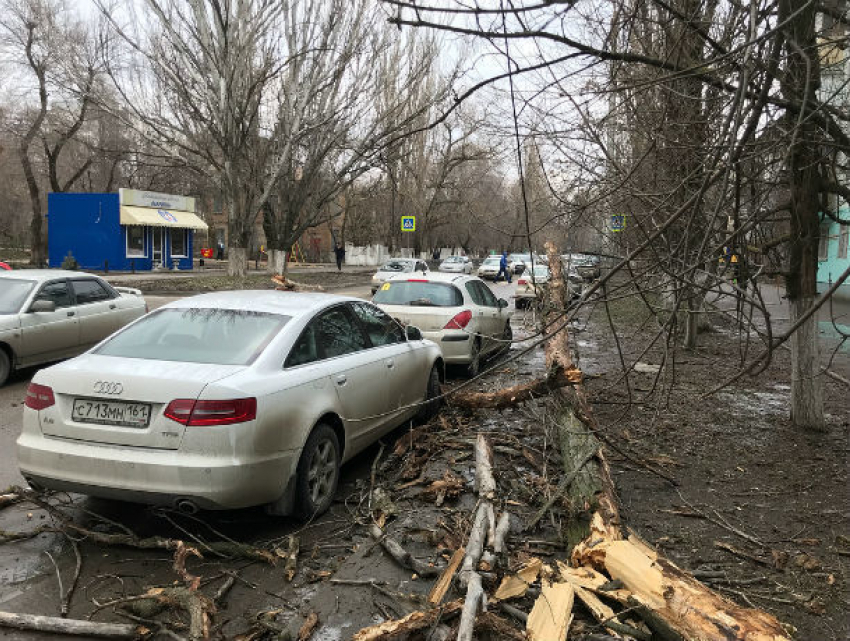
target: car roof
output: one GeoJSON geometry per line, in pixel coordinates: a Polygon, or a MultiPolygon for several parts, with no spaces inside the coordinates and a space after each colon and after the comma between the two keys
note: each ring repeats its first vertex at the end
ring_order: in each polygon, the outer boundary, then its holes
{"type": "Polygon", "coordinates": [[[386,260],[383,264],[394,262],[415,262],[421,260],[421,259],[405,257],[400,257],[398,258],[390,258],[386,260]]]}
{"type": "Polygon", "coordinates": [[[11,278],[15,278],[23,280],[30,280],[40,282],[63,278],[78,278],[82,277],[91,278],[99,278],[98,276],[84,272],[56,269],[21,269],[19,270],[4,270],[0,271],[0,277],[11,278]]]}
{"type": "Polygon", "coordinates": [[[359,298],[322,293],[308,292],[293,292],[273,290],[232,290],[206,293],[186,298],[167,304],[162,308],[183,309],[197,308],[202,309],[221,309],[254,311],[285,315],[293,317],[308,315],[333,304],[347,301],[366,302],[359,298]]]}
{"type": "Polygon", "coordinates": [[[459,274],[443,272],[429,272],[422,275],[417,274],[414,276],[410,274],[399,274],[394,276],[389,279],[391,281],[403,281],[410,280],[419,281],[438,282],[457,283],[458,281],[475,280],[479,280],[477,277],[465,274],[459,274]]]}

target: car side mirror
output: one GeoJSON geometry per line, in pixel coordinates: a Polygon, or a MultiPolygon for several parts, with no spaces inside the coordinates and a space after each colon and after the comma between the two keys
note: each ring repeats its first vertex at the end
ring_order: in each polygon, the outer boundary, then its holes
{"type": "Polygon", "coordinates": [[[51,312],[55,311],[56,307],[55,302],[51,300],[39,299],[41,300],[35,300],[31,305],[29,309],[29,313],[44,312],[51,312]]]}
{"type": "Polygon", "coordinates": [[[509,304],[508,301],[503,298],[499,298],[497,302],[498,302],[498,307],[501,308],[499,309],[508,307],[509,304]]]}
{"type": "Polygon", "coordinates": [[[406,328],[406,336],[409,341],[422,340],[423,338],[421,330],[417,326],[407,325],[406,328]]]}

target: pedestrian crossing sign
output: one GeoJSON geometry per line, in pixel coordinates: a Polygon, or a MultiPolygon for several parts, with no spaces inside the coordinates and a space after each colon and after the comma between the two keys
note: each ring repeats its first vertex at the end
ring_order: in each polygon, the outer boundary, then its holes
{"type": "Polygon", "coordinates": [[[626,225],[626,215],[611,215],[611,232],[621,232],[625,229],[626,225]]]}
{"type": "Polygon", "coordinates": [[[416,227],[416,220],[415,216],[401,216],[401,231],[406,232],[414,232],[416,227]]]}

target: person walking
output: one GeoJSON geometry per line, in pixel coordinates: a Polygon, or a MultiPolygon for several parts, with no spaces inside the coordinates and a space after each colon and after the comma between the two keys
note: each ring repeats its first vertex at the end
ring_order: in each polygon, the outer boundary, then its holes
{"type": "Polygon", "coordinates": [[[502,275],[504,274],[506,282],[511,284],[511,275],[508,266],[507,252],[505,251],[502,255],[500,260],[500,264],[499,271],[494,282],[498,283],[502,275]]]}
{"type": "Polygon", "coordinates": [[[345,257],[345,250],[342,246],[338,241],[334,250],[338,271],[341,271],[341,267],[345,257]]]}

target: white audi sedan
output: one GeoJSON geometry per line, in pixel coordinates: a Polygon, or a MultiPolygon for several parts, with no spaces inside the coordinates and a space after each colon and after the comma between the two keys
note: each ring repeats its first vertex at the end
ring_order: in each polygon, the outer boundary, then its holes
{"type": "Polygon", "coordinates": [[[397,276],[383,284],[373,298],[375,304],[402,323],[417,326],[424,336],[439,345],[446,364],[464,364],[470,377],[478,374],[482,359],[509,348],[512,339],[511,314],[507,309],[508,302],[495,296],[487,285],[479,277],[432,272],[426,275],[397,276]]]}
{"type": "Polygon", "coordinates": [[[37,372],[26,394],[22,433],[17,442],[20,471],[32,486],[158,505],[171,505],[188,512],[204,509],[229,509],[265,504],[270,513],[310,517],[327,510],[334,496],[340,464],[406,420],[436,412],[443,364],[439,348],[413,327],[404,328],[370,302],[332,295],[267,291],[236,291],[205,294],[174,302],[148,314],[79,357],[37,372]]]}
{"type": "Polygon", "coordinates": [[[74,271],[29,269],[12,271],[0,271],[0,386],[15,369],[59,360],[80,354],[120,328],[145,314],[147,310],[141,291],[130,288],[117,288],[95,275],[74,271]]]}

